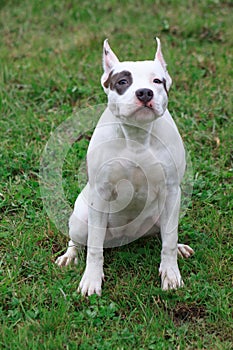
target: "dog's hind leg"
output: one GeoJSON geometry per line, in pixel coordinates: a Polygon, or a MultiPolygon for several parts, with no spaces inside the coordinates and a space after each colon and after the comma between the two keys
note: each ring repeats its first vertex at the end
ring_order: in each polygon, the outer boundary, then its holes
{"type": "Polygon", "coordinates": [[[56,263],[59,266],[66,266],[72,263],[77,264],[78,261],[77,256],[78,251],[84,246],[85,246],[87,242],[88,230],[88,207],[82,194],[80,194],[76,201],[74,210],[70,218],[69,223],[69,236],[71,239],[68,244],[68,248],[65,254],[57,258],[56,263]]]}
{"type": "Polygon", "coordinates": [[[78,261],[77,256],[77,248],[75,244],[72,240],[70,240],[68,245],[68,249],[67,249],[66,253],[59,257],[57,259],[55,263],[59,266],[61,267],[63,266],[67,266],[72,263],[77,264],[78,261]]]}
{"type": "Polygon", "coordinates": [[[178,242],[178,252],[177,250],[178,256],[179,256],[183,258],[188,258],[194,254],[194,250],[189,246],[184,244],[179,244],[178,242]]]}

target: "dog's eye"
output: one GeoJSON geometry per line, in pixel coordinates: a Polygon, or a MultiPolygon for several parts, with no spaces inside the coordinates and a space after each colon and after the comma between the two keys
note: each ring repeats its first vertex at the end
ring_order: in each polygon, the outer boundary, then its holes
{"type": "Polygon", "coordinates": [[[126,79],[122,79],[118,81],[117,84],[122,85],[128,84],[128,81],[126,79]]]}
{"type": "Polygon", "coordinates": [[[152,81],[156,84],[162,84],[162,81],[159,79],[156,78],[152,81]]]}

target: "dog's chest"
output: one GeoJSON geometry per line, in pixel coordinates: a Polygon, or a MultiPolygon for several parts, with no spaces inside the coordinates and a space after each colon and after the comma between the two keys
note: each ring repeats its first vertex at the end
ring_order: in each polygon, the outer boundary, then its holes
{"type": "Polygon", "coordinates": [[[155,161],[151,162],[150,156],[146,154],[127,159],[122,158],[117,160],[113,160],[110,168],[111,172],[109,178],[111,186],[112,192],[110,203],[110,212],[108,225],[109,229],[114,231],[114,235],[128,235],[136,231],[146,232],[159,215],[159,211],[158,206],[161,201],[164,184],[164,176],[162,167],[160,163],[155,161]],[[115,227],[120,227],[119,232],[115,227]]]}
{"type": "Polygon", "coordinates": [[[126,153],[111,161],[111,165],[108,169],[109,173],[107,177],[112,190],[112,198],[120,200],[122,198],[123,201],[125,197],[131,197],[131,205],[136,206],[140,206],[145,205],[145,203],[150,197],[150,202],[154,200],[158,193],[159,189],[164,183],[164,172],[161,165],[148,151],[139,155],[135,154],[130,156],[126,153]]]}
{"type": "Polygon", "coordinates": [[[128,162],[129,164],[124,164],[126,165],[125,170],[127,180],[132,184],[134,188],[135,196],[139,195],[144,191],[146,184],[146,178],[144,173],[143,170],[139,164],[131,164],[128,162]]]}

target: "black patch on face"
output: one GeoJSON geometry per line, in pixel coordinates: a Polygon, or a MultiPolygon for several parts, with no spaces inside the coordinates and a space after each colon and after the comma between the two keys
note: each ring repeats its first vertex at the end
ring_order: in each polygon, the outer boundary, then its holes
{"type": "Polygon", "coordinates": [[[168,95],[168,92],[166,84],[166,80],[164,77],[162,81],[163,83],[163,85],[167,95],[168,95]]]}
{"type": "Polygon", "coordinates": [[[107,79],[103,84],[105,88],[108,88],[110,84],[112,75],[113,73],[113,71],[111,71],[107,79]]]}
{"type": "Polygon", "coordinates": [[[111,90],[115,90],[119,95],[123,95],[128,88],[132,85],[133,81],[131,73],[128,71],[123,71],[115,74],[111,71],[109,75],[107,80],[105,81],[104,86],[106,88],[110,87],[111,90]]]}

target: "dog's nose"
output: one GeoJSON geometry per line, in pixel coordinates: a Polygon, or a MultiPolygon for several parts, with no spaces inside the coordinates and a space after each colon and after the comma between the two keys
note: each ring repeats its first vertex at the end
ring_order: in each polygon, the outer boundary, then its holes
{"type": "Polygon", "coordinates": [[[137,98],[141,101],[146,103],[147,102],[151,101],[151,100],[153,97],[153,91],[151,89],[143,88],[141,89],[136,90],[135,95],[136,93],[137,98]]]}

